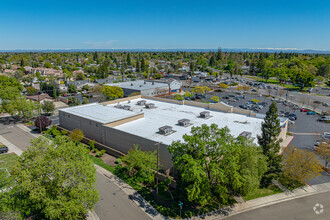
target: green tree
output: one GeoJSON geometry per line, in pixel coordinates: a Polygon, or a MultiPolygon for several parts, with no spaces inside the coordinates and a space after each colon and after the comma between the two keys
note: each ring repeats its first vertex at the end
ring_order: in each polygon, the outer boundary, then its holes
{"type": "Polygon", "coordinates": [[[220,100],[218,96],[212,96],[211,99],[213,102],[218,103],[220,100]]]}
{"type": "Polygon", "coordinates": [[[11,174],[16,184],[12,186],[12,190],[6,193],[10,194],[11,199],[6,201],[8,207],[14,210],[18,210],[22,213],[22,217],[27,217],[32,215],[37,218],[56,219],[77,219],[84,218],[88,211],[92,210],[99,197],[96,187],[96,172],[93,162],[88,158],[87,153],[82,145],[77,145],[64,136],[60,136],[51,141],[42,137],[32,140],[30,145],[20,158],[16,166],[14,166],[11,174]]]}
{"type": "Polygon", "coordinates": [[[108,99],[113,100],[118,98],[122,98],[124,96],[124,92],[123,92],[122,88],[121,88],[117,86],[110,86],[106,85],[102,87],[102,92],[107,98],[108,99]]]}
{"type": "Polygon", "coordinates": [[[278,110],[276,102],[272,102],[267,112],[261,127],[262,132],[261,136],[257,136],[259,144],[262,150],[263,154],[267,157],[268,169],[264,176],[263,180],[263,184],[267,185],[271,183],[272,179],[278,176],[281,171],[281,165],[282,157],[279,153],[280,149],[280,144],[283,139],[277,139],[281,131],[280,122],[277,114],[278,110]]]}
{"type": "Polygon", "coordinates": [[[192,98],[194,95],[188,91],[186,91],[184,95],[185,98],[192,98]]]}
{"type": "Polygon", "coordinates": [[[82,130],[78,129],[74,129],[73,132],[72,130],[69,136],[74,142],[79,143],[82,139],[83,141],[84,135],[84,134],[82,130]]]}
{"type": "Polygon", "coordinates": [[[206,86],[195,86],[191,91],[195,93],[202,94],[206,94],[204,93],[208,92],[212,90],[208,87],[206,86]]]}
{"type": "Polygon", "coordinates": [[[76,76],[76,80],[85,80],[86,78],[86,77],[82,72],[78,72],[76,76]]]}
{"type": "Polygon", "coordinates": [[[49,62],[45,62],[44,65],[45,68],[52,68],[54,66],[49,62]]]}
{"type": "Polygon", "coordinates": [[[127,53],[126,61],[128,66],[131,66],[132,65],[130,53],[127,53]]]}
{"type": "Polygon", "coordinates": [[[55,110],[55,106],[53,102],[51,101],[44,101],[42,104],[42,110],[47,113],[50,113],[54,111],[55,110]]]}
{"type": "Polygon", "coordinates": [[[85,97],[84,96],[82,104],[88,104],[89,103],[89,99],[85,97]]]}
{"type": "Polygon", "coordinates": [[[316,177],[320,175],[320,174],[323,170],[321,165],[316,155],[313,153],[306,150],[302,150],[295,147],[291,145],[285,149],[283,155],[283,171],[285,176],[294,181],[292,185],[294,185],[295,181],[302,183],[316,177]]]}
{"type": "Polygon", "coordinates": [[[179,94],[175,94],[174,97],[175,100],[182,101],[184,99],[183,96],[179,94]]]}
{"type": "Polygon", "coordinates": [[[139,149],[138,145],[134,145],[134,149],[129,150],[128,154],[120,159],[122,159],[129,171],[132,176],[136,176],[137,175],[143,178],[145,183],[152,183],[154,179],[154,172],[156,171],[157,167],[157,160],[156,151],[153,152],[149,151],[143,151],[139,149]]]}
{"type": "Polygon", "coordinates": [[[26,86],[26,93],[29,94],[35,94],[37,90],[33,87],[32,86],[28,86],[27,88],[26,86]]]}
{"type": "Polygon", "coordinates": [[[68,87],[68,92],[71,93],[76,93],[77,89],[77,88],[74,84],[70,84],[68,87]]]}
{"type": "Polygon", "coordinates": [[[216,62],[215,57],[212,55],[209,61],[209,65],[212,67],[215,66],[216,62]]]}
{"type": "Polygon", "coordinates": [[[222,204],[227,202],[231,194],[248,193],[259,187],[259,182],[266,169],[266,160],[257,146],[253,144],[251,140],[244,138],[237,139],[230,135],[227,127],[219,129],[215,123],[210,126],[204,124],[200,127],[193,127],[191,130],[191,136],[187,134],[183,136],[183,141],[178,141],[174,142],[168,147],[169,151],[173,156],[172,159],[175,167],[178,171],[177,191],[185,194],[189,201],[200,204],[202,206],[210,204],[222,204]]]}

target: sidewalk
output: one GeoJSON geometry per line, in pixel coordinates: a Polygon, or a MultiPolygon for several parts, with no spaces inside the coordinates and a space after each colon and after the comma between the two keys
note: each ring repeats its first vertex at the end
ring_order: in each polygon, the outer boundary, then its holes
{"type": "Polygon", "coordinates": [[[4,144],[4,145],[8,147],[8,153],[14,153],[19,156],[23,153],[23,151],[10,142],[1,135],[0,136],[0,142],[4,144]]]}
{"type": "MultiPolygon", "coordinates": [[[[330,183],[326,183],[322,184],[310,186],[307,186],[296,189],[292,191],[289,191],[277,194],[259,198],[247,201],[243,203],[241,203],[235,204],[229,216],[231,216],[247,211],[263,207],[290,200],[302,197],[311,195],[330,191],[330,183]]],[[[205,218],[208,219],[218,219],[220,218],[215,216],[210,218],[205,218]]]]}

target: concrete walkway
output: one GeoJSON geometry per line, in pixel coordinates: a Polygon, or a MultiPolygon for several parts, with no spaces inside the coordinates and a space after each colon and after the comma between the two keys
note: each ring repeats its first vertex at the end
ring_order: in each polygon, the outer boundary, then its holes
{"type": "MultiPolygon", "coordinates": [[[[231,216],[247,211],[279,203],[303,197],[320,193],[329,192],[330,192],[330,183],[325,183],[323,184],[316,185],[310,186],[306,186],[296,189],[292,191],[288,191],[281,193],[251,200],[241,203],[235,204],[233,208],[231,208],[231,212],[229,216],[231,216]]],[[[219,219],[222,217],[215,216],[211,216],[206,218],[204,219],[219,219]]]]}
{"type": "Polygon", "coordinates": [[[285,139],[286,140],[283,140],[280,144],[280,154],[282,154],[285,148],[288,147],[288,146],[291,142],[293,140],[294,136],[287,135],[285,139]]]}

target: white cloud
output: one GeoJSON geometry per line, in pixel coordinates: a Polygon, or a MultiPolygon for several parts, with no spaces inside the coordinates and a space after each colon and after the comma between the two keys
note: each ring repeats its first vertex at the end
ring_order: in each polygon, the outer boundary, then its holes
{"type": "Polygon", "coordinates": [[[89,45],[94,49],[94,48],[97,49],[110,49],[110,47],[111,47],[118,41],[116,40],[109,40],[107,41],[100,42],[94,41],[88,41],[83,43],[89,45]]]}

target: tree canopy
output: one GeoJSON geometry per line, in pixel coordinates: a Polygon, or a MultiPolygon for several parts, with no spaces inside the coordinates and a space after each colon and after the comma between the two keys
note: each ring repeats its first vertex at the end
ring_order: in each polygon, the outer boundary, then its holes
{"type": "Polygon", "coordinates": [[[0,198],[6,198],[0,207],[6,211],[9,210],[19,211],[22,217],[34,216],[38,218],[55,219],[77,219],[84,218],[88,211],[92,210],[99,197],[97,190],[95,189],[96,173],[93,163],[88,157],[86,152],[83,146],[77,145],[64,136],[59,136],[50,141],[44,137],[40,137],[31,141],[31,145],[21,156],[16,166],[14,166],[11,173],[12,177],[15,181],[10,191],[0,194],[0,198]]]}
{"type": "Polygon", "coordinates": [[[173,155],[172,159],[175,167],[178,171],[178,190],[184,192],[189,201],[197,203],[203,206],[214,203],[226,203],[231,195],[236,194],[246,194],[258,188],[261,177],[266,170],[266,159],[262,154],[259,148],[246,138],[235,138],[229,134],[229,130],[227,127],[219,129],[215,123],[210,126],[204,125],[200,127],[193,127],[191,130],[191,136],[187,134],[183,136],[183,142],[179,141],[174,142],[168,148],[173,155]]]}
{"type": "Polygon", "coordinates": [[[124,92],[123,92],[122,88],[121,88],[117,86],[110,86],[106,85],[102,87],[102,92],[107,98],[108,99],[113,100],[118,98],[122,98],[124,96],[124,92]]]}

